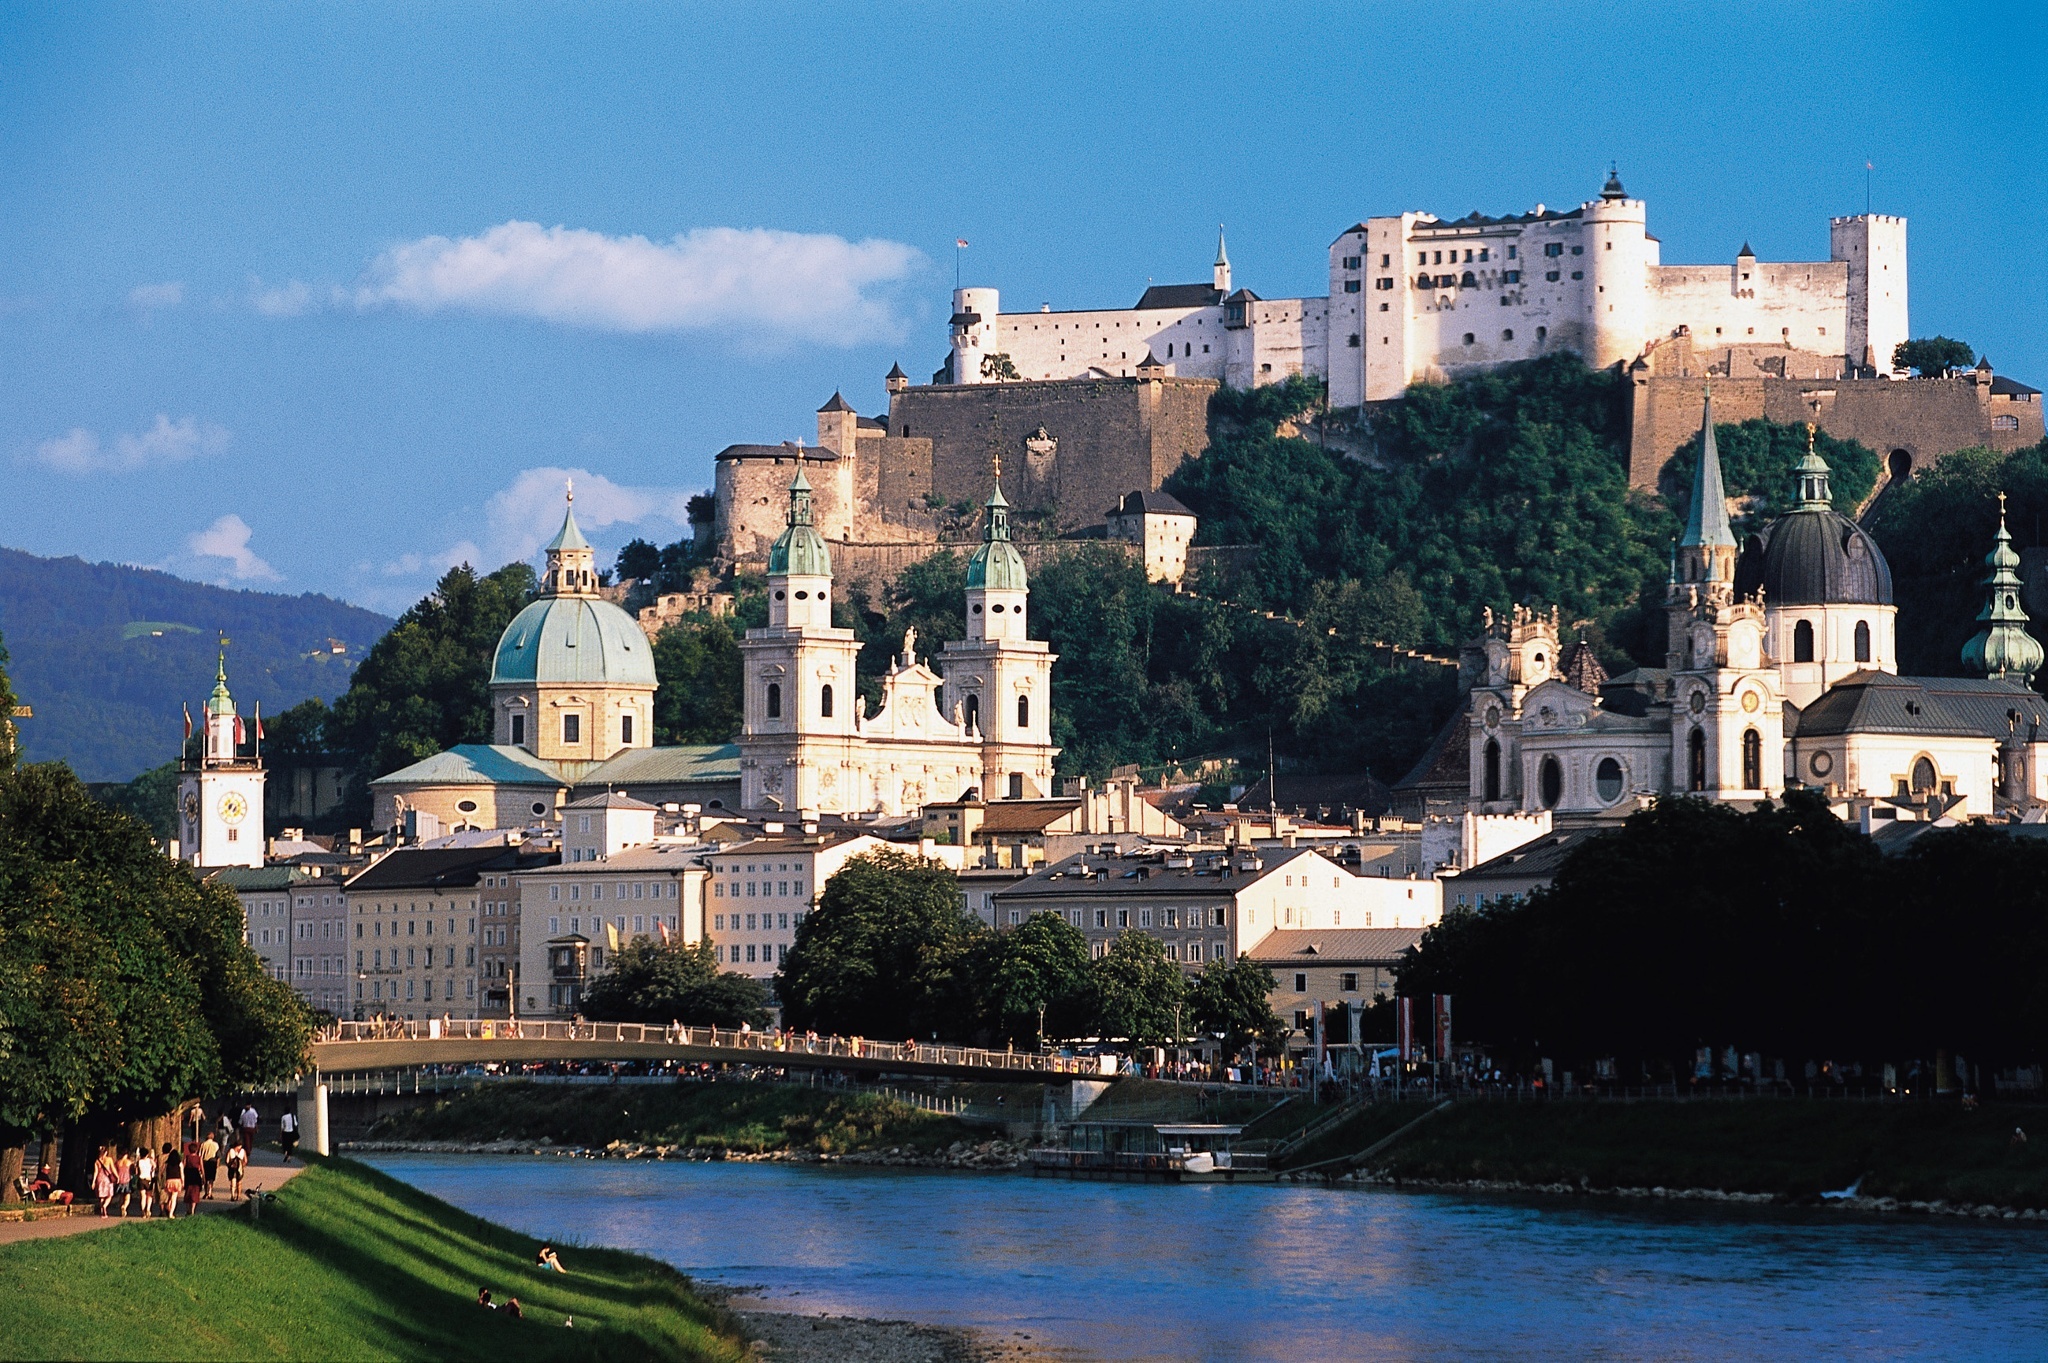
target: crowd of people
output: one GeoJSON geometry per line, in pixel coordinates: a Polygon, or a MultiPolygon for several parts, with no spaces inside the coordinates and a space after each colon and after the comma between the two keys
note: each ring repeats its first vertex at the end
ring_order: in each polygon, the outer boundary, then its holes
{"type": "MultiPolygon", "coordinates": [[[[200,1204],[223,1192],[230,1200],[241,1196],[261,1121],[253,1105],[246,1105],[238,1116],[222,1113],[216,1126],[206,1127],[203,1111],[192,1114],[193,1134],[154,1150],[147,1143],[130,1149],[111,1145],[102,1148],[94,1161],[90,1184],[99,1217],[166,1217],[195,1214],[200,1204]]],[[[285,1145],[288,1156],[293,1141],[287,1131],[285,1145]]],[[[48,1178],[47,1164],[38,1177],[48,1178]]]]}

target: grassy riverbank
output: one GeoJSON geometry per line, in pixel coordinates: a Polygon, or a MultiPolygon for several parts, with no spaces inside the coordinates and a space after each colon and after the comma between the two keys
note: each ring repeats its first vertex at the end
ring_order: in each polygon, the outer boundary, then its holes
{"type": "Polygon", "coordinates": [[[559,1360],[642,1359],[743,1360],[748,1352],[729,1321],[670,1268],[633,1254],[582,1248],[564,1249],[570,1274],[543,1273],[532,1267],[536,1241],[465,1213],[351,1161],[320,1162],[281,1188],[256,1225],[237,1214],[143,1222],[0,1248],[0,1352],[11,1358],[145,1359],[242,1358],[559,1360]],[[479,1286],[501,1299],[517,1295],[527,1315],[521,1320],[474,1305],[479,1286]]]}
{"type": "Polygon", "coordinates": [[[601,1147],[613,1142],[762,1153],[781,1151],[841,1154],[892,1147],[932,1153],[959,1141],[987,1138],[960,1122],[869,1091],[788,1084],[735,1082],[644,1085],[564,1085],[506,1081],[487,1083],[444,1100],[385,1118],[368,1133],[372,1141],[443,1141],[546,1140],[558,1145],[601,1147]]]}
{"type": "MultiPolygon", "coordinates": [[[[1440,1113],[1371,1161],[1372,1168],[1399,1179],[1508,1181],[1610,1188],[1701,1188],[1803,1198],[1865,1178],[1862,1192],[1869,1197],[2048,1209],[2048,1107],[1991,1105],[1970,1113],[1953,1104],[1767,1101],[1499,1103],[1466,1101],[1440,1113]],[[2033,1138],[2017,1147],[2011,1140],[2016,1124],[2033,1138]]],[[[1424,1108],[1409,1104],[1375,1107],[1302,1153],[1297,1163],[1363,1149],[1424,1108]]]]}

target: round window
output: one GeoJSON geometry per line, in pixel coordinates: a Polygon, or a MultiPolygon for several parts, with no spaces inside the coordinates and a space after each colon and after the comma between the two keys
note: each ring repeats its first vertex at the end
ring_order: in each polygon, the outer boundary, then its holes
{"type": "Polygon", "coordinates": [[[983,606],[977,603],[973,607],[973,613],[979,614],[983,612],[983,606]]]}
{"type": "Polygon", "coordinates": [[[1810,770],[1816,777],[1824,777],[1829,774],[1832,768],[1832,757],[1827,751],[1817,751],[1811,757],[1809,763],[1810,770]]]}
{"type": "Polygon", "coordinates": [[[478,806],[476,801],[465,799],[458,802],[456,807],[461,812],[467,814],[476,812],[478,806]]]}
{"type": "Polygon", "coordinates": [[[782,600],[786,598],[786,592],[778,590],[775,594],[777,600],[782,600]]]}
{"type": "Polygon", "coordinates": [[[1688,702],[1691,712],[1695,715],[1702,714],[1707,706],[1706,692],[1696,690],[1691,695],[1688,702]]]}
{"type": "Polygon", "coordinates": [[[1612,804],[1621,797],[1624,784],[1624,776],[1621,764],[1610,756],[1601,760],[1596,769],[1595,780],[1598,796],[1604,804],[1612,804]]]}
{"type": "Polygon", "coordinates": [[[1562,795],[1562,769],[1557,757],[1547,757],[1543,760],[1539,776],[1539,791],[1542,804],[1547,808],[1554,808],[1560,802],[1562,795]]]}
{"type": "Polygon", "coordinates": [[[1485,712],[1485,726],[1490,729],[1498,727],[1502,718],[1502,709],[1497,705],[1489,705],[1485,712]]]}
{"type": "Polygon", "coordinates": [[[992,604],[990,608],[991,613],[1001,613],[1004,611],[1004,607],[1000,604],[992,604]]]}
{"type": "Polygon", "coordinates": [[[531,804],[530,808],[533,815],[538,816],[543,816],[547,813],[548,807],[545,802],[536,801],[531,804]]]}
{"type": "Polygon", "coordinates": [[[808,593],[803,590],[799,590],[794,593],[797,600],[804,600],[808,598],[808,593]]]}

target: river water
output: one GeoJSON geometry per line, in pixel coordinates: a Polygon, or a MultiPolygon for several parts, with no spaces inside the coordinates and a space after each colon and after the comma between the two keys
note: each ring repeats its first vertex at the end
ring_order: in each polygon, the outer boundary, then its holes
{"type": "Polygon", "coordinates": [[[1220,1360],[1827,1359],[2048,1359],[2048,1228],[2022,1225],[1558,1199],[1511,1199],[1303,1187],[1075,1183],[1016,1176],[759,1164],[379,1155],[377,1167],[464,1208],[535,1235],[643,1251],[706,1281],[749,1288],[768,1307],[975,1327],[1077,1359],[1220,1360]]]}

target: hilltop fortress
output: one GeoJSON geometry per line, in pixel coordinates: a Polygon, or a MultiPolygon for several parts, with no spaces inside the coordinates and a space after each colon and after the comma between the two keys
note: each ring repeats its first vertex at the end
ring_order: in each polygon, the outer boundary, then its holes
{"type": "Polygon", "coordinates": [[[2044,437],[2039,392],[1983,365],[1957,378],[1898,382],[1891,353],[1909,334],[1906,219],[1873,213],[1831,219],[1826,261],[1761,262],[1746,242],[1727,264],[1664,265],[1645,204],[1611,175],[1598,196],[1571,209],[1445,219],[1421,211],[1365,219],[1342,231],[1328,249],[1327,296],[1269,299],[1236,285],[1222,239],[1207,283],[1151,285],[1129,309],[1004,313],[996,288],[956,289],[947,358],[925,386],[892,369],[887,415],[865,419],[836,396],[820,413],[817,447],[736,445],[718,455],[715,536],[720,558],[757,564],[779,532],[792,467],[801,465],[818,493],[818,524],[854,577],[892,574],[940,543],[972,543],[964,520],[997,457],[1011,470],[1018,525],[1036,539],[1115,532],[1110,512],[1131,492],[1153,492],[1182,460],[1206,448],[1206,402],[1219,384],[1248,388],[1306,374],[1326,381],[1332,409],[1366,412],[1418,382],[1444,382],[1561,351],[1628,374],[1634,387],[1630,480],[1646,488],[1693,428],[1709,380],[1726,420],[1807,421],[1878,451],[1893,479],[1967,446],[2019,449],[2044,437]]]}

